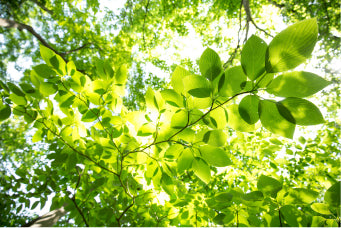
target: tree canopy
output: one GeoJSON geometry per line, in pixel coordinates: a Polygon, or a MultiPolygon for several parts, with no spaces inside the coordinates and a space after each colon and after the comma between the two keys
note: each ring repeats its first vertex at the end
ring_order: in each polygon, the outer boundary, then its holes
{"type": "Polygon", "coordinates": [[[93,0],[28,0],[12,1],[0,0],[0,73],[0,154],[1,226],[27,226],[40,224],[44,226],[205,226],[340,226],[340,147],[340,81],[336,61],[340,60],[340,2],[336,1],[195,0],[150,0],[124,1],[120,8],[108,8],[112,2],[93,0]],[[48,214],[38,216],[36,212],[45,208],[46,204],[50,205],[48,214]],[[199,48],[201,53],[193,57],[199,48]]]}

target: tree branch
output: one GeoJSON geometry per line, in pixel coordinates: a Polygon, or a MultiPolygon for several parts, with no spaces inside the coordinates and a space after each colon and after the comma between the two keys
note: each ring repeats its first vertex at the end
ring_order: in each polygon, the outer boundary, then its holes
{"type": "Polygon", "coordinates": [[[147,3],[146,7],[145,8],[145,14],[143,26],[143,41],[144,49],[146,48],[145,37],[145,28],[146,20],[148,12],[148,8],[149,6],[150,0],[148,0],[147,3]]]}
{"type": "Polygon", "coordinates": [[[267,35],[271,37],[273,37],[272,35],[263,29],[262,29],[259,27],[257,25],[254,21],[251,15],[250,7],[249,4],[249,0],[242,0],[242,3],[247,16],[247,23],[251,22],[255,27],[257,29],[261,31],[267,35]]]}
{"type": "Polygon", "coordinates": [[[15,21],[9,19],[1,18],[0,19],[0,27],[9,28],[15,28],[19,30],[19,31],[26,30],[32,34],[35,37],[45,46],[52,50],[57,54],[60,55],[60,52],[59,52],[53,48],[50,44],[48,44],[46,40],[37,33],[31,26],[15,21]]]}
{"type": "Polygon", "coordinates": [[[37,5],[43,10],[51,15],[53,15],[53,11],[46,8],[45,5],[36,0],[30,0],[31,2],[37,5]]]}
{"type": "Polygon", "coordinates": [[[240,39],[241,41],[240,33],[242,28],[241,17],[241,9],[243,4],[243,0],[242,0],[240,5],[239,12],[239,28],[237,36],[238,38],[237,44],[236,48],[235,48],[233,53],[231,54],[229,58],[223,65],[224,72],[226,70],[229,64],[231,64],[235,57],[240,47],[240,39]]]}

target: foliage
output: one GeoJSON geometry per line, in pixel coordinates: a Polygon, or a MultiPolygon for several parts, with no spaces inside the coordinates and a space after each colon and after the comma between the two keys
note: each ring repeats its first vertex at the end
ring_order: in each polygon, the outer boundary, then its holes
{"type": "MultiPolygon", "coordinates": [[[[335,153],[325,153],[331,147],[322,141],[300,139],[302,146],[294,143],[285,145],[268,132],[263,132],[261,126],[274,134],[292,139],[297,125],[317,125],[325,122],[319,109],[306,99],[332,83],[314,73],[293,70],[310,56],[317,41],[318,33],[316,19],[307,19],[290,26],[276,35],[269,44],[254,35],[247,40],[241,52],[241,64],[225,69],[219,56],[211,47],[205,50],[198,61],[200,74],[178,66],[172,73],[169,87],[161,90],[147,89],[144,97],[146,108],[142,107],[136,111],[129,110],[123,103],[128,75],[128,66],[119,62],[112,66],[112,61],[97,59],[90,73],[81,72],[73,61],[65,59],[51,49],[41,45],[40,54],[45,63],[34,66],[24,83],[1,82],[0,120],[5,120],[12,116],[22,116],[26,122],[36,129],[32,139],[33,144],[44,140],[48,146],[47,158],[52,164],[40,164],[34,172],[45,187],[39,193],[45,192],[38,201],[29,207],[44,206],[50,188],[56,193],[52,201],[51,211],[67,203],[68,216],[81,226],[210,226],[215,225],[236,226],[336,226],[340,221],[340,201],[336,201],[340,188],[337,159],[340,144],[335,145],[335,153]],[[328,182],[321,176],[325,186],[320,186],[316,175],[299,175],[303,173],[316,172],[324,162],[331,166],[324,170],[329,176],[328,182]],[[291,160],[277,159],[276,153],[286,147],[286,154],[291,160]],[[170,199],[163,204],[158,200],[160,193],[166,193],[170,199]],[[322,146],[329,147],[323,152],[315,153],[322,146]],[[264,171],[265,166],[272,171],[264,171]]],[[[35,180],[25,179],[19,175],[29,187],[35,180]]]]}

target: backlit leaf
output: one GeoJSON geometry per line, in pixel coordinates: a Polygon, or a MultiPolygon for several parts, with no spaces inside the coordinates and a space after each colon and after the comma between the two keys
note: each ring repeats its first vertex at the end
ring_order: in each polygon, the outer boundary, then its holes
{"type": "Polygon", "coordinates": [[[192,166],[192,168],[196,176],[198,176],[201,180],[207,184],[210,182],[211,177],[210,168],[205,161],[199,158],[195,158],[193,161],[192,166]]]}
{"type": "Polygon", "coordinates": [[[237,104],[231,104],[233,105],[229,105],[227,109],[228,113],[228,124],[232,129],[243,132],[250,132],[255,130],[255,126],[248,123],[240,116],[239,109],[237,104]]]}
{"type": "Polygon", "coordinates": [[[226,134],[221,130],[211,130],[213,131],[208,131],[204,136],[204,137],[203,141],[208,144],[213,146],[220,147],[225,145],[227,138],[226,134]]]}
{"type": "Polygon", "coordinates": [[[254,95],[247,95],[249,96],[245,96],[241,101],[238,107],[239,113],[242,118],[249,124],[255,124],[259,119],[258,107],[259,105],[259,100],[258,96],[254,95]]]}
{"type": "Polygon", "coordinates": [[[292,72],[284,73],[275,78],[269,85],[266,90],[267,92],[280,97],[298,97],[303,98],[314,94],[321,90],[331,83],[315,74],[307,72],[301,71],[292,72]]]}
{"type": "Polygon", "coordinates": [[[188,72],[188,71],[180,66],[177,66],[173,73],[171,77],[171,84],[173,88],[177,93],[181,95],[183,91],[184,87],[183,82],[183,78],[191,73],[188,72]]]}
{"type": "Polygon", "coordinates": [[[271,177],[263,175],[261,175],[258,180],[257,184],[257,188],[262,192],[266,194],[271,194],[269,195],[275,196],[279,190],[280,191],[282,188],[282,184],[277,180],[271,177]]]}
{"type": "Polygon", "coordinates": [[[183,99],[175,90],[171,89],[166,89],[160,92],[162,97],[166,102],[167,103],[173,106],[178,107],[183,107],[183,99]]]}
{"type": "Polygon", "coordinates": [[[232,163],[225,150],[221,149],[223,148],[216,147],[209,145],[204,145],[199,148],[201,154],[204,160],[211,165],[217,167],[224,167],[232,164],[232,163]]]}
{"type": "Polygon", "coordinates": [[[241,66],[238,66],[230,68],[229,69],[225,71],[225,73],[221,76],[219,84],[221,84],[220,88],[219,93],[221,96],[230,97],[242,91],[242,83],[246,81],[247,77],[244,72],[241,66]]]}
{"type": "Polygon", "coordinates": [[[222,70],[222,66],[221,61],[219,56],[215,51],[210,48],[207,48],[203,53],[200,58],[199,62],[199,66],[201,74],[209,80],[212,81],[220,74],[222,70]]]}
{"type": "Polygon", "coordinates": [[[260,38],[254,35],[252,35],[247,41],[244,46],[242,50],[241,57],[241,64],[245,73],[248,77],[252,81],[262,75],[265,70],[265,55],[267,48],[267,44],[260,38]]]}
{"type": "Polygon", "coordinates": [[[84,122],[92,122],[96,120],[97,118],[98,113],[99,115],[99,110],[95,108],[93,109],[91,109],[86,112],[82,117],[81,120],[84,122]]]}
{"type": "Polygon", "coordinates": [[[192,164],[194,158],[190,149],[188,148],[186,148],[182,153],[178,159],[177,161],[177,165],[178,173],[180,174],[187,170],[191,168],[192,164]]]}
{"type": "Polygon", "coordinates": [[[304,62],[311,54],[317,41],[318,30],[317,25],[316,19],[307,19],[290,26],[275,36],[269,45],[267,52],[267,58],[265,64],[267,72],[280,72],[292,69],[304,62]]]}
{"type": "Polygon", "coordinates": [[[330,206],[335,207],[339,207],[341,202],[340,201],[341,182],[341,181],[339,181],[333,185],[328,189],[327,190],[324,197],[325,202],[327,202],[330,206]]]}
{"type": "Polygon", "coordinates": [[[306,100],[299,98],[293,97],[289,97],[279,102],[283,105],[288,109],[295,120],[296,124],[299,125],[312,125],[324,123],[324,120],[322,115],[319,109],[312,103],[306,100]]]}
{"type": "Polygon", "coordinates": [[[263,126],[270,131],[281,136],[289,138],[293,138],[294,133],[295,129],[295,124],[292,123],[282,116],[278,110],[276,103],[272,101],[268,100],[264,100],[260,101],[260,107],[259,111],[260,115],[260,119],[263,126]]]}
{"type": "Polygon", "coordinates": [[[328,204],[320,203],[313,203],[311,206],[312,209],[317,212],[321,214],[327,215],[331,215],[332,214],[330,210],[329,211],[329,206],[328,204]]]}

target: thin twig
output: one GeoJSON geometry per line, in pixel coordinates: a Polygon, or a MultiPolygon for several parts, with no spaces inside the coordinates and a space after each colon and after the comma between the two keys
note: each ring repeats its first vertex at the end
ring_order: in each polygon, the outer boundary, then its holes
{"type": "Polygon", "coordinates": [[[143,41],[144,49],[146,49],[145,34],[145,28],[146,20],[148,12],[148,8],[149,6],[150,0],[148,0],[145,8],[145,15],[143,25],[143,41]]]}

